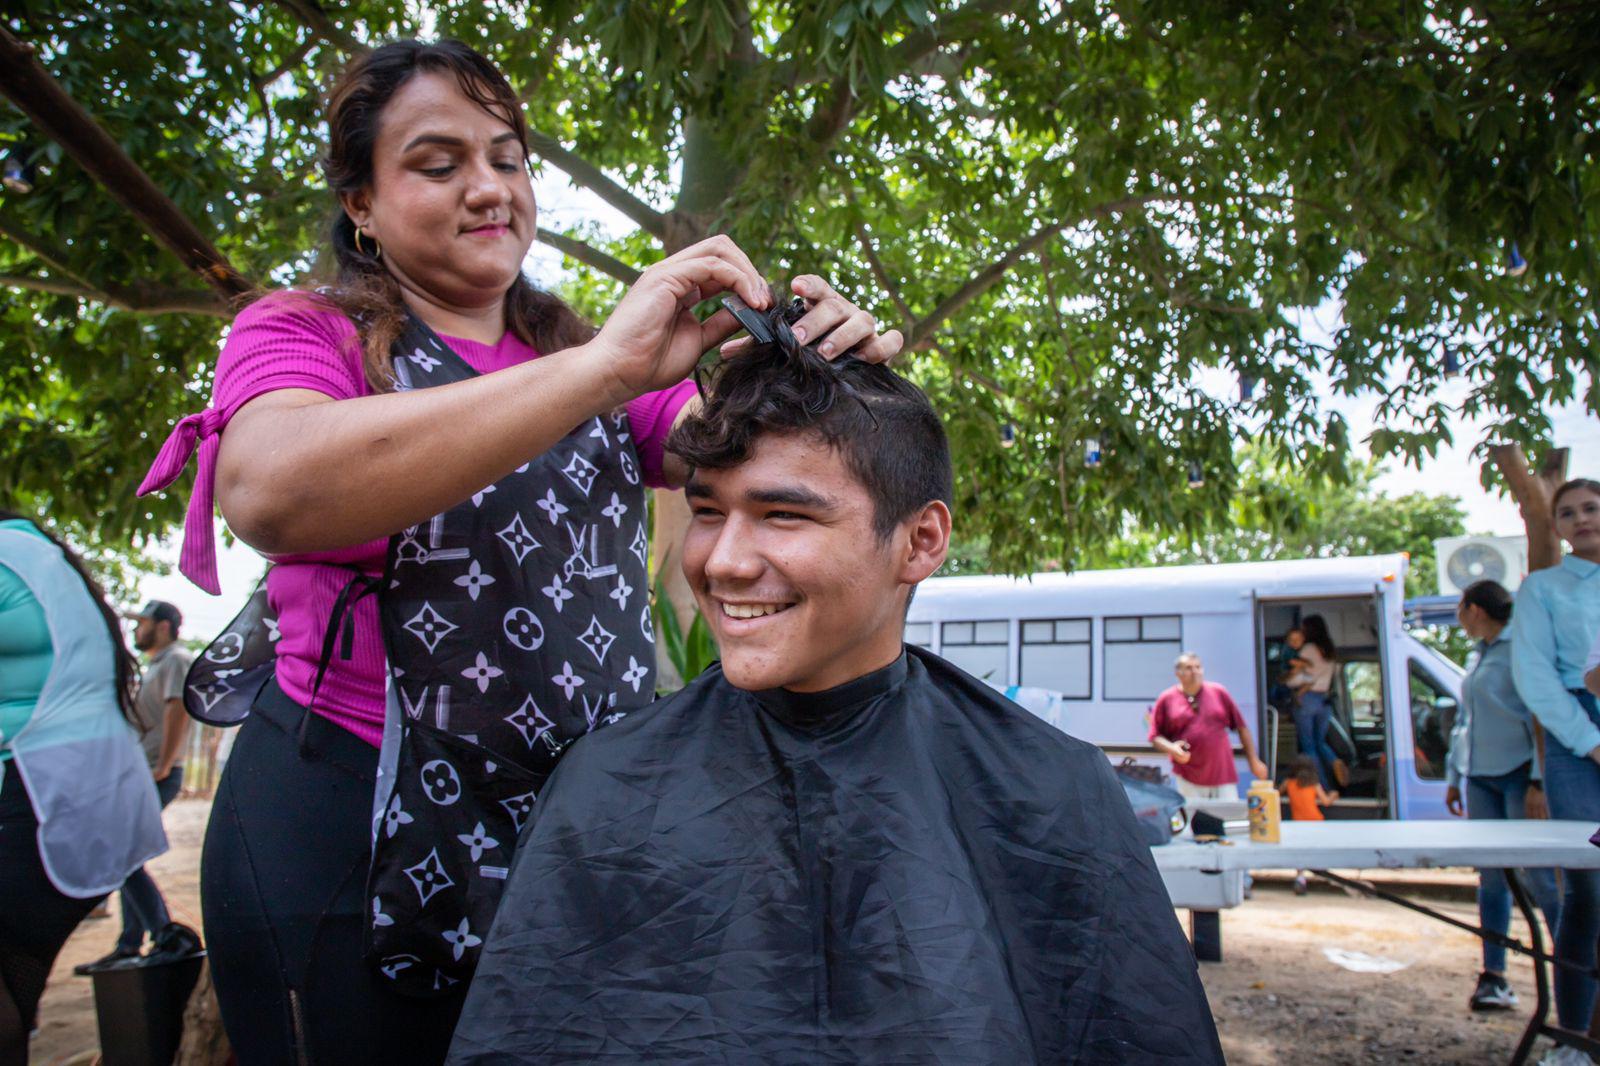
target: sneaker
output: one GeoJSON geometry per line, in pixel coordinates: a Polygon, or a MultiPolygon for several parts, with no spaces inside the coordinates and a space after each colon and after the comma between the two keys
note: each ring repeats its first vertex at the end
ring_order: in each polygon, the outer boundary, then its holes
{"type": "Polygon", "coordinates": [[[164,961],[173,961],[193,955],[201,950],[202,945],[199,933],[189,926],[176,922],[171,922],[153,936],[152,943],[148,958],[164,961]]]}
{"type": "Polygon", "coordinates": [[[1485,972],[1480,974],[1475,990],[1469,1001],[1471,1010],[1476,1011],[1509,1010],[1515,1008],[1519,1000],[1503,976],[1485,972]]]}
{"type": "Polygon", "coordinates": [[[1581,1050],[1573,1047],[1563,1046],[1555,1046],[1539,1060],[1538,1066],[1593,1066],[1593,1059],[1581,1050]]]}
{"type": "Polygon", "coordinates": [[[1308,890],[1308,883],[1307,878],[1303,875],[1297,875],[1294,880],[1293,885],[1293,891],[1295,895],[1300,896],[1306,895],[1308,890]]]}
{"type": "Polygon", "coordinates": [[[81,976],[87,976],[99,971],[111,968],[127,960],[140,958],[140,951],[125,949],[119,945],[107,954],[94,961],[77,965],[73,969],[74,974],[81,976]]]}

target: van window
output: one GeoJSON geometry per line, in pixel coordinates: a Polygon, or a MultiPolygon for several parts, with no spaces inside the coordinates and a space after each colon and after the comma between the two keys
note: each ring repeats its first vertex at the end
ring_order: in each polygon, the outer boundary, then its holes
{"type": "Polygon", "coordinates": [[[1018,677],[1018,685],[1047,689],[1070,699],[1088,699],[1092,697],[1091,627],[1089,618],[1028,620],[1022,622],[1018,677]]]}
{"type": "Polygon", "coordinates": [[[1110,618],[1104,619],[1104,698],[1110,700],[1152,700],[1173,682],[1174,663],[1181,650],[1181,615],[1158,615],[1110,618]]]}
{"type": "Polygon", "coordinates": [[[1445,778],[1449,739],[1453,727],[1457,704],[1455,698],[1413,660],[1409,667],[1409,692],[1414,741],[1414,756],[1417,776],[1424,779],[1440,779],[1445,778]]]}
{"type": "Polygon", "coordinates": [[[904,642],[910,644],[931,649],[933,641],[932,622],[908,622],[905,627],[904,642]]]}
{"type": "Polygon", "coordinates": [[[1350,717],[1353,726],[1369,726],[1380,725],[1382,721],[1382,678],[1380,666],[1376,661],[1357,660],[1343,663],[1347,695],[1350,706],[1350,717]]]}
{"type": "Polygon", "coordinates": [[[1326,736],[1337,757],[1345,762],[1349,774],[1347,782],[1339,791],[1346,800],[1385,800],[1388,794],[1388,748],[1382,667],[1376,659],[1346,659],[1339,662],[1342,684],[1336,684],[1333,713],[1326,736]]]}
{"type": "Polygon", "coordinates": [[[1008,684],[1007,668],[1009,633],[1009,621],[944,622],[941,629],[941,656],[977,678],[999,685],[1008,684]]]}

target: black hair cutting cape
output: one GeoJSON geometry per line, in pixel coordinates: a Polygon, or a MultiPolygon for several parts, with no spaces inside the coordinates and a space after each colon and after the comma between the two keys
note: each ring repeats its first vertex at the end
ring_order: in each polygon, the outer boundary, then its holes
{"type": "Polygon", "coordinates": [[[820,694],[738,691],[715,665],[679,694],[580,740],[563,759],[535,806],[456,1032],[449,1062],[839,1064],[1221,1063],[1222,1055],[1195,962],[1122,790],[1102,751],[1056,730],[943,660],[915,648],[885,669],[820,694]]]}

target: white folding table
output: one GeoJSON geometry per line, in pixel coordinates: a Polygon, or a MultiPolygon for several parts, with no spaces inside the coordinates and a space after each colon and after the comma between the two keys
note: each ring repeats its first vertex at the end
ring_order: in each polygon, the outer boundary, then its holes
{"type": "MultiPolygon", "coordinates": [[[[1600,869],[1600,848],[1589,842],[1594,824],[1568,821],[1498,820],[1413,821],[1339,820],[1316,823],[1284,822],[1279,844],[1254,844],[1245,836],[1228,836],[1225,843],[1198,843],[1186,837],[1153,849],[1156,864],[1170,884],[1194,883],[1194,876],[1240,877],[1247,871],[1265,869],[1307,869],[1332,882],[1399,905],[1502,944],[1533,959],[1536,984],[1535,1012],[1511,1060],[1513,1066],[1523,1064],[1540,1034],[1600,1056],[1600,1042],[1549,1024],[1549,965],[1556,960],[1546,952],[1530,895],[1518,870],[1539,867],[1600,869]],[[1487,931],[1365,882],[1332,873],[1331,869],[1385,869],[1442,867],[1506,868],[1513,897],[1530,930],[1531,945],[1487,931]]],[[[1174,905],[1188,906],[1180,892],[1174,892],[1174,905]]]]}

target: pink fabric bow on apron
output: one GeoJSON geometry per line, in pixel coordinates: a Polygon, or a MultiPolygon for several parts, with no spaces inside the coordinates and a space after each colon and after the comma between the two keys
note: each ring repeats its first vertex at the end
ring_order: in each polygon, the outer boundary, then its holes
{"type": "Polygon", "coordinates": [[[184,539],[179,562],[179,570],[199,587],[213,595],[221,594],[214,539],[214,486],[217,457],[220,445],[219,432],[225,422],[220,412],[212,407],[184,417],[174,427],[136,493],[140,497],[167,487],[177,479],[199,446],[199,464],[193,492],[189,501],[184,527],[184,539]]]}

